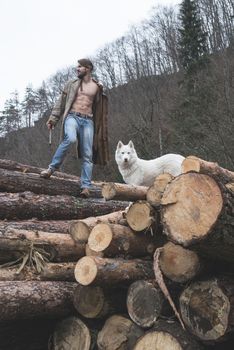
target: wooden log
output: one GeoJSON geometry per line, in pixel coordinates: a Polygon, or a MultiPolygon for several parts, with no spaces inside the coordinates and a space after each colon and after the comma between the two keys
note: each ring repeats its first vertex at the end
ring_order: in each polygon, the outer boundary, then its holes
{"type": "Polygon", "coordinates": [[[171,280],[176,282],[183,283],[188,281],[195,277],[199,272],[201,267],[200,260],[196,252],[186,249],[179,245],[176,245],[171,242],[169,242],[163,246],[159,259],[160,267],[164,275],[171,280]]]}
{"type": "Polygon", "coordinates": [[[16,229],[30,230],[37,231],[51,232],[60,233],[69,233],[69,228],[71,224],[74,221],[70,220],[58,220],[40,221],[36,219],[32,219],[32,220],[11,221],[4,220],[0,220],[0,232],[4,233],[7,230],[11,228],[16,229]]]}
{"type": "Polygon", "coordinates": [[[102,196],[107,200],[113,199],[118,200],[125,200],[129,201],[144,200],[146,199],[146,194],[148,187],[142,186],[136,186],[118,183],[105,183],[102,188],[102,196]]]}
{"type": "Polygon", "coordinates": [[[103,259],[104,255],[104,252],[97,252],[93,250],[89,247],[88,242],[85,246],[85,255],[88,256],[95,256],[102,257],[103,259]]]}
{"type": "MultiPolygon", "coordinates": [[[[46,169],[30,165],[23,164],[15,161],[4,159],[0,159],[0,168],[12,171],[16,171],[24,173],[31,173],[38,174],[42,173],[40,172],[46,169]]],[[[69,179],[77,181],[80,181],[80,178],[77,176],[58,171],[57,171],[52,175],[54,176],[65,179],[69,179]]]]}
{"type": "Polygon", "coordinates": [[[135,234],[130,228],[122,225],[101,223],[95,226],[92,230],[89,236],[88,240],[88,244],[91,249],[96,252],[103,252],[104,256],[107,257],[127,256],[132,258],[145,256],[153,254],[156,248],[152,235],[148,234],[140,235],[135,234]]]}
{"type": "Polygon", "coordinates": [[[102,287],[98,286],[83,286],[78,284],[74,292],[74,298],[73,302],[75,307],[79,314],[87,318],[93,319],[94,318],[103,318],[111,315],[115,313],[126,313],[126,289],[118,289],[110,288],[106,289],[102,287]]]}
{"type": "Polygon", "coordinates": [[[208,256],[232,262],[234,261],[234,242],[233,238],[234,206],[234,193],[218,183],[211,177],[207,175],[196,173],[187,173],[181,175],[172,181],[167,187],[165,191],[161,202],[163,207],[161,213],[164,232],[170,240],[185,247],[191,246],[207,257],[208,256]]]}
{"type": "Polygon", "coordinates": [[[0,321],[7,321],[19,319],[29,319],[43,317],[53,318],[56,317],[64,317],[71,314],[75,311],[73,304],[73,295],[76,285],[78,284],[70,282],[61,282],[55,281],[51,282],[31,281],[26,282],[24,281],[0,281],[0,307],[1,311],[0,316],[0,321]]]}
{"type": "Polygon", "coordinates": [[[74,240],[77,242],[83,243],[87,243],[88,242],[88,238],[91,231],[94,227],[96,225],[99,223],[109,223],[116,224],[120,223],[122,224],[127,222],[124,218],[123,220],[123,215],[124,211],[120,210],[120,211],[113,212],[105,215],[93,217],[89,217],[85,219],[75,221],[70,224],[69,228],[69,232],[74,240]]]}
{"type": "MultiPolygon", "coordinates": [[[[81,189],[80,182],[54,177],[53,176],[49,179],[42,178],[36,174],[28,173],[23,173],[16,171],[11,171],[0,168],[0,192],[11,192],[16,193],[20,191],[22,192],[26,191],[30,191],[37,194],[58,195],[69,195],[73,196],[78,197],[81,189]]],[[[92,197],[101,198],[101,187],[94,186],[90,192],[92,197]]]]}
{"type": "Polygon", "coordinates": [[[111,212],[125,209],[129,202],[111,201],[105,202],[99,199],[84,199],[65,195],[61,196],[37,195],[30,192],[24,192],[22,193],[0,193],[0,219],[6,219],[11,220],[20,219],[24,220],[27,219],[36,218],[40,220],[45,220],[49,219],[56,220],[63,220],[82,219],[91,216],[95,216],[95,214],[103,215],[111,212]]]}
{"type": "Polygon", "coordinates": [[[157,219],[157,215],[155,209],[146,201],[138,201],[136,202],[131,204],[127,211],[126,215],[126,219],[128,224],[132,229],[133,230],[138,232],[141,231],[148,229],[155,223],[157,219]]]}
{"type": "Polygon", "coordinates": [[[160,349],[171,350],[198,350],[203,348],[190,334],[182,329],[178,323],[171,321],[168,322],[160,320],[147,332],[141,337],[137,340],[136,344],[133,348],[133,350],[141,350],[145,349],[156,350],[160,349]]]}
{"type": "Polygon", "coordinates": [[[72,262],[67,263],[46,263],[43,269],[39,274],[36,270],[27,266],[25,266],[19,273],[19,268],[0,268],[0,281],[66,281],[75,282],[74,271],[76,263],[72,262]]]}
{"type": "Polygon", "coordinates": [[[97,343],[98,349],[103,350],[110,350],[129,349],[133,349],[137,339],[144,334],[142,330],[130,320],[128,318],[118,315],[114,315],[107,319],[102,329],[98,334],[97,343]]]}
{"type": "Polygon", "coordinates": [[[139,326],[143,328],[148,328],[152,326],[156,321],[160,315],[164,299],[161,290],[152,283],[148,281],[138,280],[130,285],[127,296],[127,302],[126,300],[127,305],[128,313],[131,319],[139,326]]]}
{"type": "Polygon", "coordinates": [[[194,156],[190,156],[186,158],[185,159],[182,164],[182,173],[184,173],[192,171],[200,173],[209,175],[213,177],[217,180],[220,181],[225,184],[229,182],[234,182],[234,172],[221,167],[216,163],[212,162],[209,162],[194,156]]]}
{"type": "Polygon", "coordinates": [[[107,285],[111,286],[124,284],[126,285],[131,283],[136,280],[141,279],[152,279],[154,275],[152,265],[152,261],[146,261],[138,259],[131,260],[117,259],[112,259],[96,257],[87,256],[80,259],[77,263],[75,270],[75,277],[77,281],[82,285],[107,285]]]}
{"type": "Polygon", "coordinates": [[[48,256],[51,261],[75,261],[81,257],[85,255],[85,244],[76,243],[69,235],[58,233],[60,234],[38,231],[33,231],[12,229],[8,229],[4,234],[0,234],[0,251],[21,252],[28,252],[33,243],[33,249],[41,248],[50,255],[48,256]]]}
{"type": "Polygon", "coordinates": [[[180,310],[182,318],[188,329],[192,333],[201,340],[205,342],[215,342],[224,340],[234,332],[234,326],[232,321],[234,318],[234,281],[226,279],[210,279],[212,280],[194,282],[183,291],[180,297],[180,310]]]}
{"type": "Polygon", "coordinates": [[[50,340],[49,350],[56,350],[60,349],[65,350],[72,350],[70,349],[79,350],[90,350],[91,344],[91,337],[90,332],[88,328],[83,321],[77,317],[73,316],[65,319],[57,323],[57,324],[50,340]]]}
{"type": "Polygon", "coordinates": [[[165,189],[168,184],[173,178],[173,176],[172,175],[168,173],[163,173],[165,174],[161,174],[158,176],[156,178],[153,185],[148,188],[146,196],[147,202],[154,207],[159,207],[161,203],[161,199],[163,195],[165,189]]]}

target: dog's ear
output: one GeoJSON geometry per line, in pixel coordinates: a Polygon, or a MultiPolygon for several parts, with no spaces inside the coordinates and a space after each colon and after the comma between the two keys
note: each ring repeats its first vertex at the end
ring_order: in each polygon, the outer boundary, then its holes
{"type": "Polygon", "coordinates": [[[121,148],[123,145],[122,141],[119,141],[117,145],[117,148],[121,148]]]}
{"type": "Polygon", "coordinates": [[[131,139],[128,144],[131,148],[134,148],[134,145],[131,139]]]}

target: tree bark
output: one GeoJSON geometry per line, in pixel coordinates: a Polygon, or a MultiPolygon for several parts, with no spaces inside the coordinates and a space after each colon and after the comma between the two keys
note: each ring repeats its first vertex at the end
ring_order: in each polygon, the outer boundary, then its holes
{"type": "Polygon", "coordinates": [[[17,268],[0,268],[0,281],[66,281],[75,282],[74,271],[76,263],[72,262],[67,263],[46,263],[44,269],[39,273],[36,272],[35,269],[25,266],[19,273],[17,268]]]}
{"type": "Polygon", "coordinates": [[[136,280],[141,279],[152,279],[154,276],[152,264],[152,261],[146,261],[138,259],[131,260],[117,259],[112,259],[89,256],[88,258],[87,256],[80,259],[77,263],[75,270],[75,277],[77,281],[82,285],[107,285],[111,286],[125,284],[129,284],[136,280]]]}
{"type": "Polygon", "coordinates": [[[182,246],[173,244],[172,242],[168,242],[168,243],[164,245],[159,259],[160,267],[164,275],[171,280],[175,282],[182,283],[186,282],[190,280],[196,276],[200,271],[201,266],[199,257],[198,257],[197,253],[188,249],[183,248],[182,246]]]}
{"type": "Polygon", "coordinates": [[[190,334],[182,329],[178,323],[172,321],[168,322],[160,320],[156,325],[151,328],[147,333],[137,340],[136,344],[132,350],[152,349],[191,350],[198,350],[203,348],[190,334]]]}
{"type": "Polygon", "coordinates": [[[148,229],[155,223],[157,219],[157,215],[155,210],[154,209],[148,202],[144,201],[138,201],[132,204],[131,204],[127,211],[126,215],[126,219],[128,224],[132,230],[137,231],[142,231],[146,229],[148,229]]]}
{"type": "MultiPolygon", "coordinates": [[[[55,177],[52,176],[50,179],[46,179],[42,178],[36,174],[28,173],[23,173],[16,171],[11,171],[0,168],[0,192],[11,192],[16,193],[20,191],[22,192],[26,191],[30,191],[37,194],[58,195],[69,195],[79,197],[80,189],[80,181],[69,180],[55,177]]],[[[90,191],[92,197],[101,198],[101,187],[95,187],[90,191]]]]}
{"type": "Polygon", "coordinates": [[[73,302],[75,307],[79,314],[87,318],[103,318],[112,314],[117,313],[126,313],[126,289],[116,289],[110,288],[106,289],[102,287],[98,286],[83,286],[78,284],[77,288],[74,292],[74,298],[73,302]]]}
{"type": "Polygon", "coordinates": [[[196,173],[187,173],[179,176],[170,183],[165,191],[161,202],[163,207],[161,212],[164,231],[170,240],[185,247],[191,246],[202,254],[208,256],[232,262],[234,261],[234,236],[233,232],[234,212],[234,193],[215,181],[213,178],[207,175],[196,173]]]}
{"type": "Polygon", "coordinates": [[[40,220],[52,219],[53,220],[63,220],[82,219],[96,214],[103,215],[111,212],[125,209],[129,202],[111,201],[105,202],[98,199],[84,199],[65,195],[61,196],[37,195],[30,192],[24,192],[22,193],[0,193],[0,219],[9,219],[13,220],[18,219],[27,219],[36,218],[40,220]]]}
{"type": "Polygon", "coordinates": [[[102,190],[102,196],[107,200],[113,199],[118,200],[125,200],[129,201],[144,200],[146,199],[146,194],[148,187],[142,186],[134,186],[125,184],[117,183],[107,183],[103,185],[102,190]]]}
{"type": "Polygon", "coordinates": [[[88,238],[91,231],[94,227],[96,225],[99,223],[108,223],[117,224],[121,222],[126,224],[126,220],[123,217],[123,215],[124,211],[120,210],[122,211],[118,211],[110,213],[105,215],[93,217],[89,217],[85,219],[72,222],[69,228],[69,232],[74,240],[77,242],[83,243],[87,243],[88,242],[88,238]]]}
{"type": "Polygon", "coordinates": [[[229,334],[233,333],[234,329],[233,321],[234,317],[234,281],[226,279],[211,279],[213,280],[194,282],[184,290],[180,297],[180,309],[183,320],[189,330],[201,340],[207,342],[212,342],[226,340],[229,334]]]}
{"type": "Polygon", "coordinates": [[[153,254],[156,248],[152,235],[148,234],[142,235],[137,234],[128,227],[116,224],[112,224],[100,223],[95,226],[92,230],[89,236],[88,240],[88,244],[91,250],[98,252],[103,252],[105,257],[110,257],[125,256],[133,258],[140,257],[153,254]]]}
{"type": "Polygon", "coordinates": [[[28,252],[32,245],[34,249],[41,248],[48,253],[48,258],[52,261],[75,261],[81,257],[85,255],[85,244],[79,244],[73,241],[73,240],[69,235],[65,234],[60,234],[37,231],[32,231],[12,229],[8,229],[6,233],[0,235],[0,251],[8,251],[13,255],[15,251],[18,257],[18,251],[23,253],[28,252]]]}
{"type": "Polygon", "coordinates": [[[51,318],[56,317],[61,317],[69,315],[74,312],[73,297],[74,290],[77,285],[76,283],[68,282],[59,282],[55,281],[51,282],[31,281],[30,282],[20,281],[7,281],[1,282],[0,280],[0,307],[1,311],[0,316],[0,321],[6,321],[20,319],[29,319],[43,317],[47,317],[51,318]]]}
{"type": "Polygon", "coordinates": [[[194,156],[190,156],[186,158],[185,159],[182,164],[182,172],[185,173],[190,171],[194,171],[200,173],[209,175],[213,177],[217,180],[220,181],[225,184],[229,182],[234,182],[234,172],[221,167],[216,163],[212,162],[209,162],[194,156]]]}
{"type": "Polygon", "coordinates": [[[154,207],[159,207],[161,203],[161,199],[163,195],[165,189],[168,184],[173,178],[173,176],[167,173],[163,174],[162,174],[157,177],[156,178],[153,185],[148,188],[146,198],[148,203],[154,207]]]}
{"type": "Polygon", "coordinates": [[[114,315],[107,319],[102,329],[98,334],[97,343],[98,349],[103,350],[112,350],[129,349],[133,349],[137,339],[144,334],[142,330],[130,320],[128,318],[118,315],[114,315]]]}
{"type": "Polygon", "coordinates": [[[130,285],[127,296],[127,305],[128,313],[131,319],[139,326],[143,328],[148,328],[152,326],[156,321],[160,315],[164,299],[161,290],[151,283],[152,282],[139,280],[130,285]]]}
{"type": "Polygon", "coordinates": [[[69,220],[55,220],[43,221],[39,221],[35,219],[31,219],[33,220],[10,221],[4,220],[0,221],[0,232],[4,233],[5,231],[9,229],[13,229],[39,231],[49,232],[62,233],[69,233],[69,229],[70,225],[73,221],[69,220]]]}
{"type": "Polygon", "coordinates": [[[59,322],[56,326],[51,338],[50,343],[49,350],[55,350],[59,349],[68,350],[74,349],[79,350],[90,350],[91,342],[91,337],[90,332],[88,328],[83,321],[82,321],[77,317],[73,316],[65,319],[59,322]]]}

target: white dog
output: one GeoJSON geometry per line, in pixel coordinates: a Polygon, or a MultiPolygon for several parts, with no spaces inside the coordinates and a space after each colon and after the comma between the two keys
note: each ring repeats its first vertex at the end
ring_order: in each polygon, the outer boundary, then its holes
{"type": "Polygon", "coordinates": [[[180,175],[181,171],[181,164],[185,158],[178,154],[167,154],[152,160],[146,160],[138,158],[133,142],[131,141],[126,145],[119,141],[116,148],[115,157],[116,163],[125,183],[133,185],[151,186],[156,178],[159,174],[168,173],[174,176],[180,175]]]}

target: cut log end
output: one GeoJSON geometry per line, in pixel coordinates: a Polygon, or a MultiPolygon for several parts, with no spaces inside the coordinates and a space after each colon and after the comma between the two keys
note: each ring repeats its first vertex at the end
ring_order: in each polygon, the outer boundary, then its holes
{"type": "Polygon", "coordinates": [[[136,346],[135,344],[134,350],[153,349],[163,349],[161,348],[168,350],[183,350],[183,349],[176,339],[170,334],[165,332],[159,331],[161,332],[155,331],[146,334],[138,340],[136,346]]]}
{"type": "Polygon", "coordinates": [[[97,275],[97,267],[95,261],[90,257],[83,257],[77,262],[74,273],[75,273],[75,279],[82,285],[88,285],[92,283],[95,279],[97,275]]]}
{"type": "Polygon", "coordinates": [[[199,338],[204,341],[215,341],[222,337],[226,332],[228,325],[230,306],[229,298],[223,293],[216,280],[212,281],[206,281],[194,283],[184,290],[180,298],[180,308],[182,317],[189,330],[199,338]]]}
{"type": "Polygon", "coordinates": [[[85,243],[89,240],[88,239],[90,231],[89,227],[86,223],[81,221],[70,223],[69,232],[72,237],[76,242],[85,243]]]}
{"type": "Polygon", "coordinates": [[[114,183],[107,183],[103,185],[102,190],[102,196],[107,200],[113,199],[116,195],[116,191],[114,183]]]}
{"type": "Polygon", "coordinates": [[[185,158],[183,162],[182,163],[181,170],[182,168],[182,173],[186,173],[191,171],[200,172],[200,162],[198,158],[194,156],[190,156],[186,158],[185,158]]]}
{"type": "Polygon", "coordinates": [[[139,232],[144,230],[150,227],[154,221],[153,213],[153,209],[150,205],[150,204],[145,201],[140,201],[133,203],[129,208],[126,215],[126,219],[128,223],[128,224],[134,231],[138,231],[139,232]]]}
{"type": "Polygon", "coordinates": [[[162,214],[162,219],[164,226],[165,232],[173,242],[187,246],[206,237],[216,222],[223,207],[223,200],[220,188],[214,179],[207,175],[195,173],[186,173],[174,179],[166,189],[162,198],[161,203],[163,205],[162,214]]]}
{"type": "Polygon", "coordinates": [[[89,237],[88,242],[89,247],[94,251],[99,252],[103,251],[104,250],[108,247],[111,242],[112,238],[112,232],[110,226],[107,224],[97,224],[92,230],[89,237]]]}
{"type": "Polygon", "coordinates": [[[101,312],[103,308],[104,302],[104,294],[102,288],[97,286],[82,286],[78,285],[74,292],[74,298],[73,302],[76,309],[81,315],[87,318],[94,318],[98,317],[101,312]]]}

